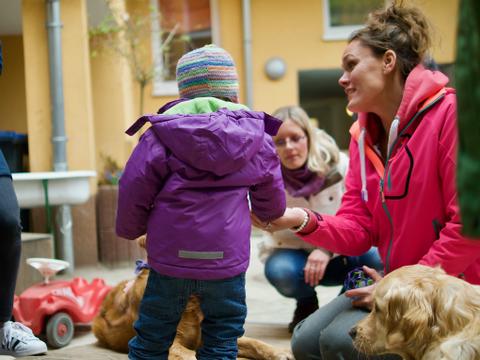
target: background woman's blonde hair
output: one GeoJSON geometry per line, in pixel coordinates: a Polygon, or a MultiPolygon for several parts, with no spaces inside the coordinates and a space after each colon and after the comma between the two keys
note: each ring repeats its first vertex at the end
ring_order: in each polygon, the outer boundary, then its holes
{"type": "Polygon", "coordinates": [[[324,131],[314,128],[311,123],[310,119],[306,112],[301,108],[297,106],[287,106],[277,109],[272,115],[282,121],[290,120],[300,127],[306,134],[308,141],[308,147],[307,166],[309,170],[326,175],[338,164],[340,153],[339,149],[334,139],[324,131]]]}
{"type": "Polygon", "coordinates": [[[373,52],[376,56],[382,56],[387,50],[391,49],[396,53],[398,66],[400,71],[405,79],[413,68],[424,60],[427,56],[432,43],[431,34],[432,28],[424,14],[417,8],[404,5],[402,0],[394,0],[392,4],[385,9],[378,10],[370,13],[365,26],[351,35],[348,41],[359,40],[363,44],[371,48],[373,52]]]}

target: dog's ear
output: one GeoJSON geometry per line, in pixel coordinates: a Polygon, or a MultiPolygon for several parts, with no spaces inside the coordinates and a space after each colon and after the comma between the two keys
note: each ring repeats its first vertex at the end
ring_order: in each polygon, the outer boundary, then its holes
{"type": "Polygon", "coordinates": [[[433,324],[434,316],[432,305],[432,300],[431,292],[433,289],[428,283],[420,287],[415,286],[410,288],[406,303],[406,310],[404,314],[403,320],[407,333],[414,337],[421,336],[425,336],[424,332],[433,324]]]}
{"type": "Polygon", "coordinates": [[[429,328],[433,322],[434,316],[431,304],[431,299],[427,294],[432,290],[430,284],[422,285],[417,283],[412,286],[399,284],[389,289],[386,295],[388,302],[386,324],[388,329],[387,342],[387,348],[397,348],[409,344],[413,347],[418,346],[417,342],[423,341],[430,336],[429,328]]]}

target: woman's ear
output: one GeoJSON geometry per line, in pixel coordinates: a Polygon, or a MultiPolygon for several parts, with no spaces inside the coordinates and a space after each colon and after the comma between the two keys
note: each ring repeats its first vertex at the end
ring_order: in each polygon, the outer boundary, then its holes
{"type": "Polygon", "coordinates": [[[392,72],[395,68],[396,64],[396,54],[393,50],[389,49],[384,53],[383,58],[383,72],[384,74],[388,74],[392,72]]]}

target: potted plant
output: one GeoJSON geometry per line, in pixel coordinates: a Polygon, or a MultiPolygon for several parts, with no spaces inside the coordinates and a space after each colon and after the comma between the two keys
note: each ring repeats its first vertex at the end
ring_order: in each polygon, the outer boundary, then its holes
{"type": "Polygon", "coordinates": [[[99,180],[99,186],[97,196],[97,229],[99,257],[100,262],[110,267],[133,264],[135,260],[143,257],[141,250],[134,241],[130,241],[118,237],[115,232],[115,225],[118,197],[118,182],[123,170],[112,157],[103,155],[101,157],[104,163],[103,170],[99,180]]]}

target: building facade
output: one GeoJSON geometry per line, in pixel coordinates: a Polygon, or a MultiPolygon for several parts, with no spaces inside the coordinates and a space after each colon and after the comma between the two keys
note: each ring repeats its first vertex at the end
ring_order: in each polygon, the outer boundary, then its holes
{"type": "MultiPolygon", "coordinates": [[[[348,138],[349,119],[345,112],[346,101],[338,84],[341,56],[349,32],[365,18],[367,9],[383,4],[383,0],[249,0],[109,0],[108,5],[120,15],[119,22],[134,18],[147,20],[150,30],[138,37],[138,45],[147,61],[146,67],[154,69],[153,78],[145,87],[142,101],[139,83],[132,71],[128,60],[107,46],[93,54],[94,40],[102,40],[102,35],[92,36],[90,30],[98,27],[108,14],[108,7],[103,0],[58,0],[60,8],[64,115],[68,169],[73,170],[96,170],[100,177],[104,170],[106,157],[114,159],[120,165],[124,164],[137,140],[124,135],[124,131],[141,112],[154,112],[164,103],[177,97],[172,75],[176,58],[185,50],[212,41],[228,50],[235,59],[240,76],[241,100],[257,110],[271,112],[281,105],[302,104],[320,125],[337,138],[340,145],[345,148],[348,138]]],[[[49,84],[49,49],[47,29],[47,6],[52,0],[0,0],[0,40],[3,45],[5,69],[0,79],[0,131],[12,131],[28,134],[28,171],[48,171],[52,169],[52,103],[49,84]]],[[[427,14],[435,31],[433,56],[437,63],[447,65],[455,63],[458,0],[410,0],[427,14]]],[[[92,199],[97,192],[96,181],[92,179],[92,199]]],[[[85,206],[95,211],[94,200],[85,206]]],[[[120,36],[118,41],[128,41],[120,36]]]]}

